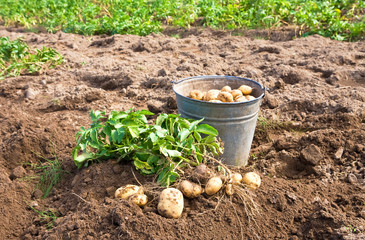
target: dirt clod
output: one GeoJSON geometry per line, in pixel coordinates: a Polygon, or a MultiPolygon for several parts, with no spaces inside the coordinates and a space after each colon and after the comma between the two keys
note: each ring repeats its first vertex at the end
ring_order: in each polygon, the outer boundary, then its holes
{"type": "Polygon", "coordinates": [[[25,169],[21,166],[17,166],[19,167],[14,168],[10,176],[10,179],[14,180],[15,179],[24,177],[27,173],[25,169]]]}
{"type": "Polygon", "coordinates": [[[301,158],[304,162],[309,163],[314,166],[318,164],[322,159],[323,157],[321,151],[319,147],[313,144],[312,144],[307,147],[303,149],[300,153],[301,158]]]}
{"type": "Polygon", "coordinates": [[[43,196],[43,192],[39,189],[36,189],[33,193],[33,198],[35,199],[39,199],[43,196]]]}

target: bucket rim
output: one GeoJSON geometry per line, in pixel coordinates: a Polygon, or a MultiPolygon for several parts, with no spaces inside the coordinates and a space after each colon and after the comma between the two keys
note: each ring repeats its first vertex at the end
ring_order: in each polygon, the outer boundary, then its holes
{"type": "Polygon", "coordinates": [[[196,76],[184,78],[176,81],[170,81],[173,85],[173,90],[175,94],[186,99],[202,103],[210,104],[235,105],[253,103],[253,102],[261,100],[265,95],[266,90],[269,90],[260,83],[254,80],[248,78],[235,76],[221,75],[198,75],[200,76],[196,76]],[[248,101],[242,102],[226,102],[218,103],[205,101],[193,99],[185,96],[175,91],[175,86],[185,81],[190,80],[200,79],[204,79],[205,78],[209,79],[214,78],[220,78],[235,79],[239,79],[252,82],[260,86],[260,87],[263,92],[262,94],[254,99],[248,101]]]}

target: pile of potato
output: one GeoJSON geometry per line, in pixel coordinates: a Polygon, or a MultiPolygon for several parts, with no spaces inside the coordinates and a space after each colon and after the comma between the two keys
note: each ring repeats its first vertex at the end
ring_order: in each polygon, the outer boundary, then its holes
{"type": "Polygon", "coordinates": [[[253,88],[247,85],[241,85],[238,89],[234,89],[232,90],[230,86],[224,86],[221,90],[213,89],[210,90],[206,92],[203,92],[199,90],[193,90],[189,93],[189,97],[193,99],[211,102],[217,103],[228,102],[244,102],[249,101],[255,99],[255,97],[251,95],[253,88]]]}
{"type": "MultiPolygon", "coordinates": [[[[231,174],[229,180],[224,176],[211,176],[211,173],[208,173],[209,169],[204,165],[199,165],[194,172],[195,176],[193,179],[196,181],[184,180],[179,182],[176,188],[166,188],[160,193],[159,200],[157,207],[158,213],[163,216],[169,218],[179,218],[183,212],[184,206],[184,197],[191,199],[195,198],[204,193],[209,196],[211,196],[217,193],[222,189],[229,196],[233,195],[235,191],[233,185],[238,185],[245,186],[252,189],[257,189],[261,183],[261,179],[259,175],[253,172],[249,172],[243,175],[236,173],[231,174]],[[206,179],[207,175],[210,177],[206,179]],[[199,183],[203,183],[203,186],[199,183]]],[[[143,192],[143,188],[135,185],[127,185],[117,189],[115,193],[115,197],[121,199],[128,199],[141,207],[145,206],[148,201],[147,197],[143,192]]]]}

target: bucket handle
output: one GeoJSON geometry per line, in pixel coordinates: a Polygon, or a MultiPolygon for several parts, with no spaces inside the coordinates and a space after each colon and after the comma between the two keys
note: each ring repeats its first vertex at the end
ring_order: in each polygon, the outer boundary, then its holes
{"type": "Polygon", "coordinates": [[[175,78],[173,79],[175,80],[170,81],[173,85],[176,84],[177,84],[190,78],[186,78],[178,80],[175,78]]]}

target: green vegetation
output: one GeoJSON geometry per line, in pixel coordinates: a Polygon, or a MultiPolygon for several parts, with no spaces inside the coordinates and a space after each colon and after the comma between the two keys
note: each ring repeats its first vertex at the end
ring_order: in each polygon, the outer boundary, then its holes
{"type": "Polygon", "coordinates": [[[87,35],[100,34],[129,34],[146,35],[153,32],[160,32],[164,25],[187,27],[195,25],[224,29],[249,28],[271,28],[278,27],[284,24],[297,25],[304,36],[317,33],[324,36],[339,40],[354,40],[364,38],[365,30],[365,1],[361,0],[234,0],[132,0],[127,1],[121,0],[95,0],[91,1],[81,0],[70,1],[66,0],[44,0],[40,1],[34,0],[0,0],[0,21],[8,25],[23,25],[29,29],[33,29],[41,26],[52,32],[59,30],[87,35]]]}
{"type": "Polygon", "coordinates": [[[35,164],[30,164],[32,168],[36,171],[36,176],[31,178],[33,179],[37,179],[38,181],[38,185],[37,183],[36,189],[40,189],[43,193],[43,194],[42,198],[46,198],[50,193],[54,187],[54,186],[58,184],[62,177],[66,172],[66,171],[62,169],[61,163],[58,159],[58,158],[55,153],[53,159],[49,159],[42,156],[38,154],[35,155],[42,159],[46,161],[41,163],[35,164]]]}
{"type": "Polygon", "coordinates": [[[293,128],[291,122],[283,122],[266,118],[262,116],[258,116],[257,122],[256,131],[265,133],[269,131],[269,130],[273,130],[284,129],[288,130],[293,128]]]}
{"type": "Polygon", "coordinates": [[[105,112],[95,111],[90,114],[92,122],[91,127],[86,130],[83,126],[76,136],[77,143],[73,151],[73,158],[76,166],[80,168],[89,165],[93,162],[113,158],[119,161],[128,161],[132,160],[135,167],[143,174],[158,174],[157,180],[161,185],[168,186],[178,178],[182,168],[189,166],[196,166],[205,161],[204,157],[208,154],[208,148],[213,155],[217,155],[223,151],[216,137],[218,134],[217,130],[206,124],[197,125],[203,120],[190,120],[182,118],[174,114],[160,114],[153,125],[148,125],[146,115],[154,115],[147,110],[133,111],[131,109],[125,112],[121,111],[112,111],[110,115],[106,116],[105,112]],[[201,137],[202,133],[206,137],[201,137]]]}
{"type": "Polygon", "coordinates": [[[59,216],[59,213],[57,212],[52,211],[51,209],[43,210],[37,210],[36,208],[32,207],[30,207],[32,210],[39,214],[41,222],[40,220],[41,225],[42,224],[46,224],[46,228],[49,229],[51,229],[54,225],[54,223],[59,216]]]}
{"type": "Polygon", "coordinates": [[[0,80],[1,80],[7,77],[18,76],[24,73],[34,73],[42,71],[48,68],[52,68],[60,64],[64,61],[62,56],[58,52],[51,48],[43,47],[41,50],[37,49],[35,51],[30,49],[28,45],[20,38],[11,42],[8,37],[0,37],[0,80]]]}

